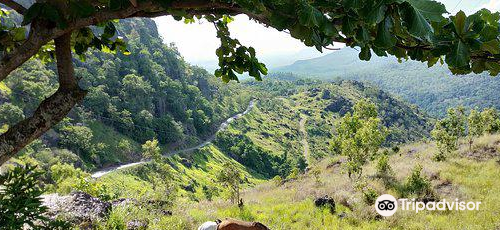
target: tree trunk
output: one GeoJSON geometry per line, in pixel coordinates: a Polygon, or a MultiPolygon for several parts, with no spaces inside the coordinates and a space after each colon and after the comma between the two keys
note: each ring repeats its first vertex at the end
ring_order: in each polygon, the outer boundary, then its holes
{"type": "Polygon", "coordinates": [[[76,104],[81,102],[85,96],[87,92],[79,88],[77,80],[74,75],[74,68],[72,62],[71,48],[70,44],[71,40],[71,32],[55,39],[57,66],[59,78],[59,88],[54,94],[44,100],[39,106],[31,117],[27,118],[13,126],[5,133],[0,136],[0,166],[11,158],[19,151],[31,142],[39,137],[44,133],[62,120],[71,110],[76,104]]]}

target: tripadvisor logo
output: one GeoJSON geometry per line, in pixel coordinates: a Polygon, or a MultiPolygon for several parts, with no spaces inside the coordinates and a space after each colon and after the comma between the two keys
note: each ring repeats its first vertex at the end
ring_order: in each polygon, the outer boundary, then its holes
{"type": "Polygon", "coordinates": [[[385,194],[377,198],[375,204],[375,208],[378,213],[383,216],[392,216],[397,211],[399,201],[401,204],[401,210],[405,211],[409,210],[414,211],[417,213],[424,210],[435,211],[435,210],[442,211],[448,210],[452,211],[479,210],[479,206],[482,202],[470,202],[460,201],[456,198],[455,201],[450,202],[445,199],[441,201],[437,202],[425,202],[417,201],[414,199],[400,199],[398,200],[391,195],[385,194]]]}
{"type": "Polygon", "coordinates": [[[396,199],[391,195],[387,194],[384,194],[377,198],[375,205],[376,210],[380,215],[385,216],[391,216],[396,212],[398,207],[398,203],[396,199]]]}

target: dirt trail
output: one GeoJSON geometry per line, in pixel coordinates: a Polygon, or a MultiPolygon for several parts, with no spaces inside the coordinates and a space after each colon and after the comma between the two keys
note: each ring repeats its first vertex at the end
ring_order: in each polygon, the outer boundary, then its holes
{"type": "MultiPolygon", "coordinates": [[[[190,152],[203,147],[211,143],[216,137],[217,133],[226,129],[230,123],[239,118],[245,115],[250,112],[255,105],[256,100],[251,100],[246,110],[241,113],[232,116],[226,120],[222,123],[214,134],[210,136],[206,139],[201,144],[191,147],[179,150],[171,151],[162,154],[167,157],[182,153],[190,152]]],[[[103,176],[114,171],[130,167],[148,162],[149,161],[140,161],[127,164],[111,167],[105,168],[95,172],[90,176],[93,178],[98,178],[103,176]]]]}

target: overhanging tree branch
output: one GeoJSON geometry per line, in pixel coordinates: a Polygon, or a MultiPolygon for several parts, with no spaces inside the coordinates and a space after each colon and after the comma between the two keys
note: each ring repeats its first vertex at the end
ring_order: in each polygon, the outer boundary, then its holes
{"type": "Polygon", "coordinates": [[[81,102],[85,96],[87,92],[79,87],[76,79],[74,75],[74,68],[72,63],[71,46],[71,33],[67,33],[55,39],[56,49],[57,68],[59,77],[59,88],[54,94],[44,100],[39,106],[31,117],[27,118],[8,129],[8,131],[0,136],[0,165],[4,163],[11,158],[20,150],[34,140],[58,123],[67,115],[76,104],[81,102]]]}
{"type": "Polygon", "coordinates": [[[0,4],[1,4],[5,5],[14,10],[18,13],[20,14],[24,14],[25,13],[27,9],[25,7],[18,3],[13,0],[0,0],[0,4]]]}

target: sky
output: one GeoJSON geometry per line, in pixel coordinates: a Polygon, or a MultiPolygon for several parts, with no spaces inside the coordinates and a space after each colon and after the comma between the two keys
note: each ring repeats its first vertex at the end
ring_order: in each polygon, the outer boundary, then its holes
{"type": "MultiPolygon", "coordinates": [[[[299,41],[293,38],[287,33],[278,31],[272,28],[267,28],[262,25],[250,20],[244,15],[236,16],[235,21],[229,24],[230,31],[233,37],[239,39],[242,44],[254,47],[260,60],[264,62],[270,67],[276,67],[291,64],[298,60],[308,59],[325,55],[329,52],[321,53],[314,48],[308,47],[304,45],[299,41]]],[[[186,61],[206,68],[210,70],[215,69],[216,61],[215,51],[218,47],[220,43],[217,38],[214,26],[210,23],[201,21],[196,23],[187,25],[182,22],[175,21],[171,16],[161,17],[155,19],[159,32],[166,44],[174,43],[186,61]]],[[[470,14],[482,8],[487,8],[491,10],[500,11],[500,0],[441,0],[450,13],[455,13],[460,10],[470,14]]],[[[342,43],[334,46],[338,48],[343,47],[342,43]]]]}

